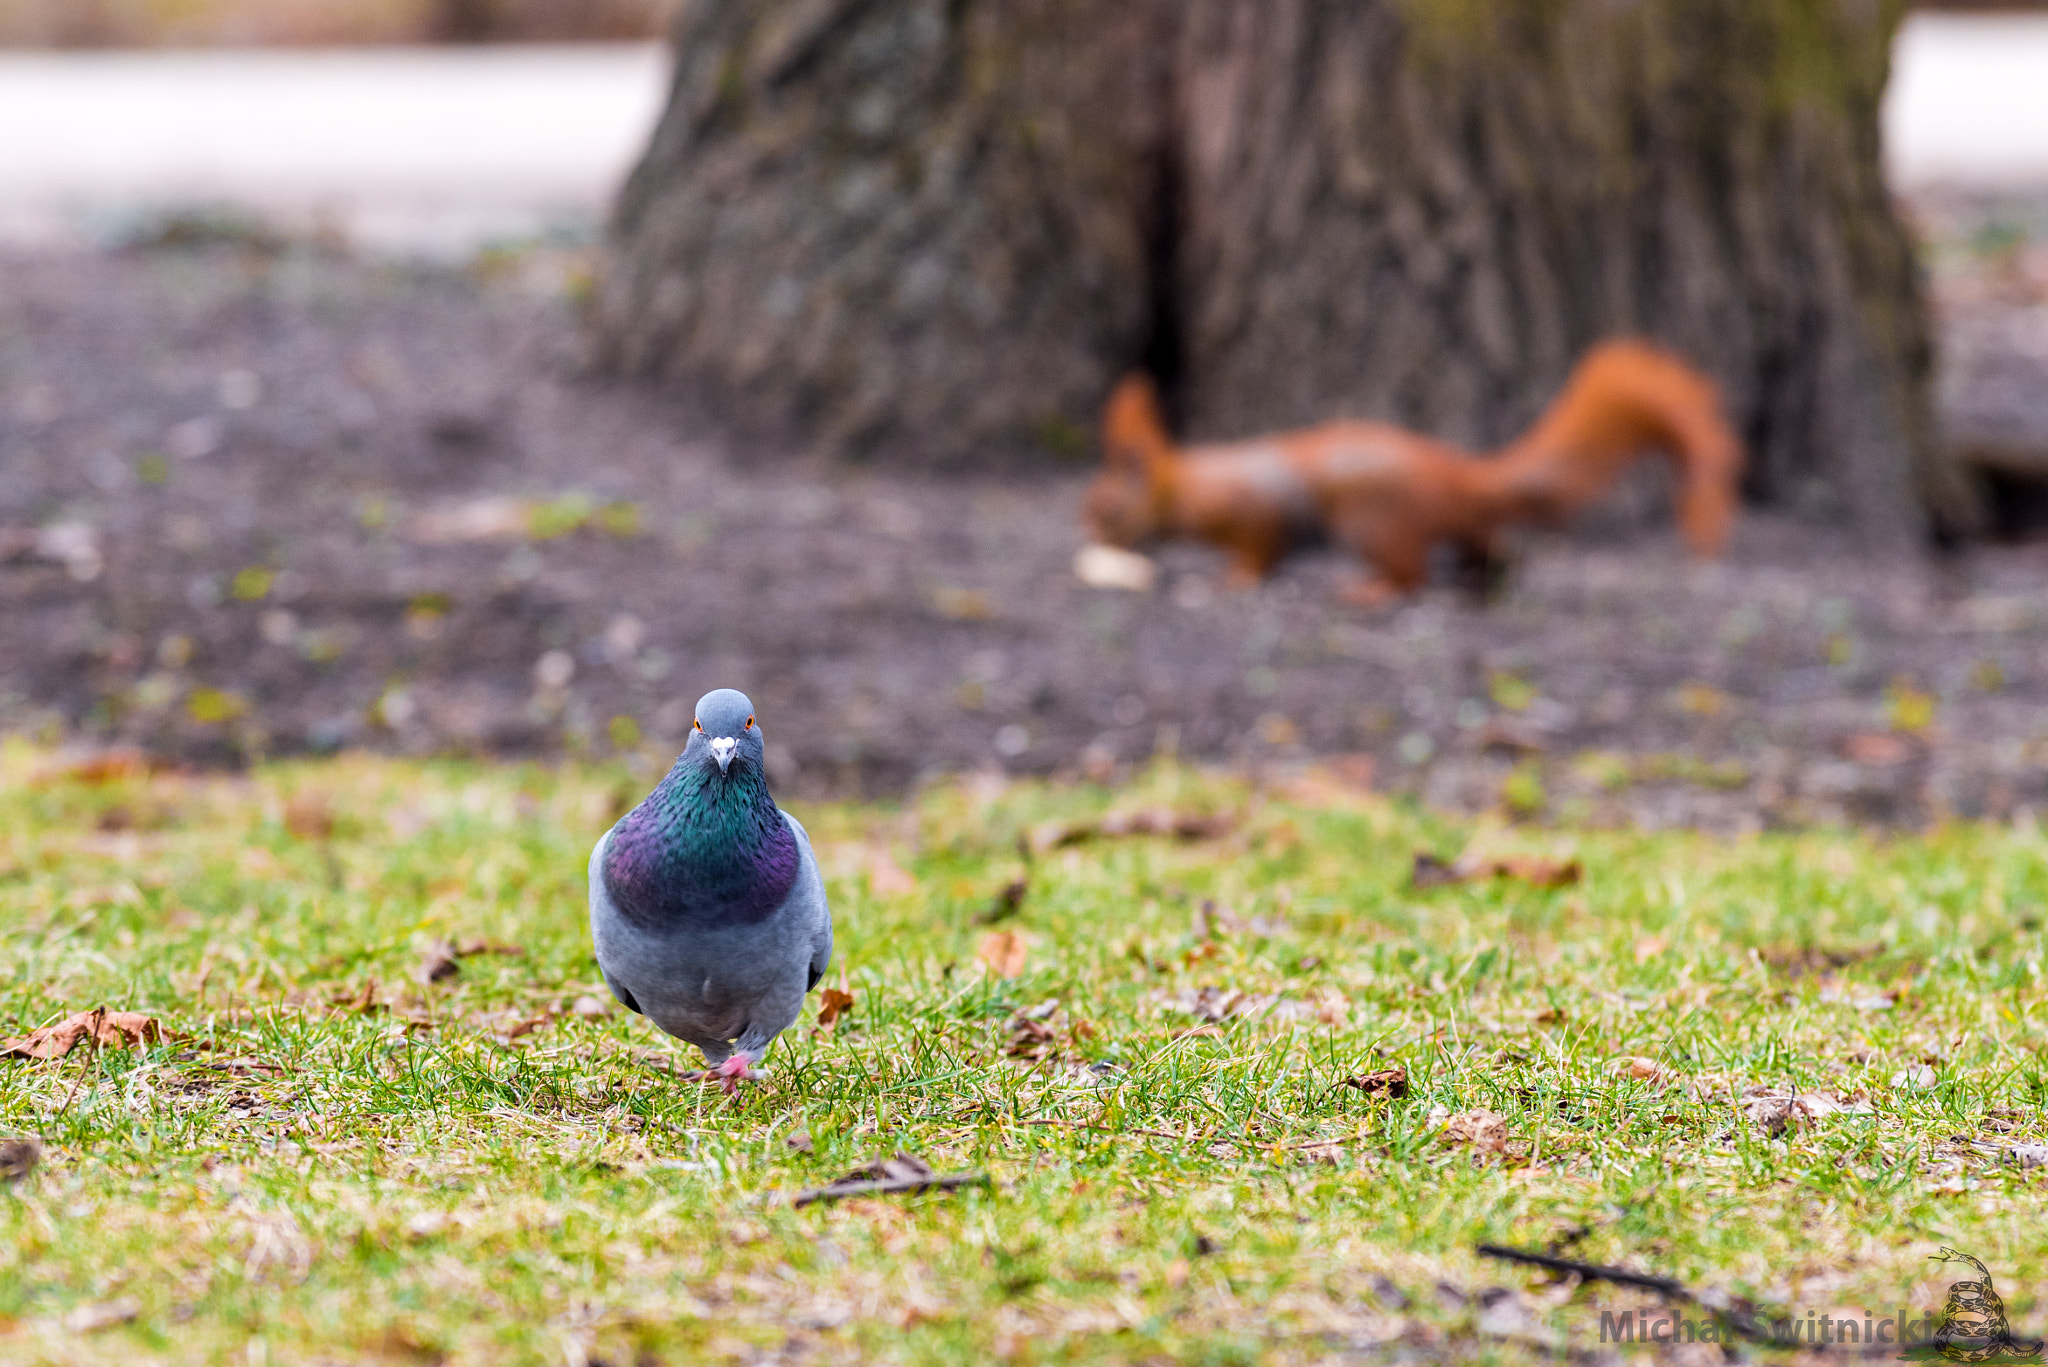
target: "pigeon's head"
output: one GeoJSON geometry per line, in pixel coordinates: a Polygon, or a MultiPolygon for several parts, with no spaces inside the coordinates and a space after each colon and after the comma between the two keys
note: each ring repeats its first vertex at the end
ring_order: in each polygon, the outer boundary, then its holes
{"type": "Polygon", "coordinates": [[[763,767],[764,741],[755,718],[753,705],[746,695],[734,689],[718,689],[704,695],[697,703],[694,726],[685,750],[686,757],[695,757],[700,764],[715,765],[721,774],[730,774],[734,766],[752,766],[758,773],[763,767]]]}

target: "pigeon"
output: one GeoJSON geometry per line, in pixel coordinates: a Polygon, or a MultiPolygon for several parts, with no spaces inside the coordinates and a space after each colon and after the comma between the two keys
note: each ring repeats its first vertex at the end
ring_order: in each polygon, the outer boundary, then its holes
{"type": "Polygon", "coordinates": [[[833,931],[822,879],[804,826],[776,806],[767,787],[763,737],[749,699],[738,690],[718,689],[701,697],[685,750],[658,786],[599,839],[589,861],[589,911],[598,964],[608,987],[624,1006],[701,1050],[710,1068],[689,1077],[722,1085],[729,1096],[759,1065],[776,1037],[796,1020],[806,995],[820,980],[830,961],[833,931]]]}

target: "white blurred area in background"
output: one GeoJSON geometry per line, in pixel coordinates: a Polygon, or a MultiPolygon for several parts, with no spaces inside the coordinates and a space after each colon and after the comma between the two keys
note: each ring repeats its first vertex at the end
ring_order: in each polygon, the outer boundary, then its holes
{"type": "MultiPolygon", "coordinates": [[[[669,60],[659,44],[129,52],[0,52],[0,242],[46,244],[109,239],[147,215],[181,207],[233,207],[292,231],[319,230],[364,248],[410,256],[457,257],[492,242],[544,236],[589,237],[651,130],[665,94],[669,60]]],[[[1899,39],[1884,123],[1892,182],[1898,190],[2048,190],[2048,15],[1914,15],[1899,39]]]]}
{"type": "Polygon", "coordinates": [[[46,243],[116,236],[142,215],[182,207],[230,207],[256,214],[286,230],[326,232],[361,247],[407,255],[458,256],[490,241],[591,232],[651,131],[665,95],[669,59],[659,43],[589,45],[125,52],[0,52],[0,241],[46,243]]]}

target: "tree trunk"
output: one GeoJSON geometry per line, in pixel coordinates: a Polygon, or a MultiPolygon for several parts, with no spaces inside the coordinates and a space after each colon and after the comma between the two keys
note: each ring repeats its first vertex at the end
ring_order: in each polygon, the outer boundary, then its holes
{"type": "Polygon", "coordinates": [[[1929,341],[1913,256],[1880,179],[1877,121],[1897,0],[870,0],[692,0],[677,23],[677,76],[666,116],[620,199],[593,329],[601,358],[618,371],[667,379],[748,425],[780,424],[831,450],[966,468],[1034,446],[1081,455],[1106,388],[1133,365],[1154,369],[1189,435],[1221,438],[1341,416],[1381,417],[1481,447],[1505,440],[1535,416],[1584,347],[1616,331],[1646,334],[1684,351],[1720,379],[1752,451],[1751,496],[1843,519],[1892,544],[1971,515],[1967,485],[1935,456],[1928,411],[1929,341]]]}

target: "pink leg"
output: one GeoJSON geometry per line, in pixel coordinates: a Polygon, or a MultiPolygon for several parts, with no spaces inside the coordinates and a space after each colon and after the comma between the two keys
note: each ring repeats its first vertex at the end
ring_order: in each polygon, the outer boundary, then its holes
{"type": "Polygon", "coordinates": [[[717,1079],[728,1096],[735,1095],[738,1090],[739,1080],[749,1075],[750,1063],[744,1054],[735,1053],[727,1058],[709,1077],[717,1079]]]}

